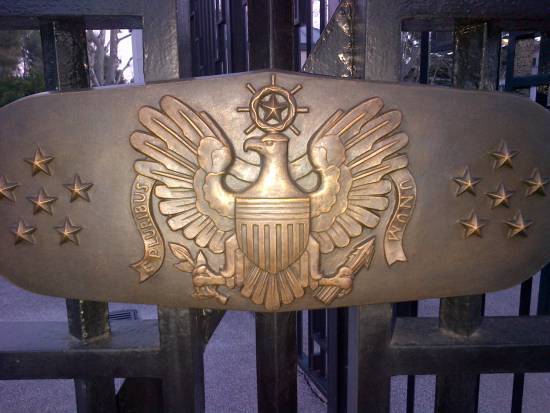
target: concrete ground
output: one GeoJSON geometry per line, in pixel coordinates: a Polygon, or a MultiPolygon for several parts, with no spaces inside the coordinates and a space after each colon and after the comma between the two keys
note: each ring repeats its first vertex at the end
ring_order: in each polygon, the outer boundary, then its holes
{"type": "MultiPolygon", "coordinates": [[[[206,411],[210,413],[247,413],[256,411],[256,388],[254,320],[252,313],[238,312],[227,312],[206,349],[205,360],[206,411]]],[[[72,413],[76,411],[72,380],[26,380],[22,381],[0,381],[0,413],[72,413]]],[[[32,294],[15,287],[0,277],[0,321],[11,320],[25,321],[38,320],[66,320],[65,300],[32,294]]],[[[479,413],[505,412],[510,410],[512,383],[512,374],[500,374],[481,376],[479,413]]],[[[527,374],[526,378],[523,413],[550,413],[550,374],[527,374]]],[[[519,287],[487,295],[486,315],[516,315],[519,301],[519,287]]],[[[312,388],[303,375],[298,373],[298,403],[300,412],[313,413],[326,412],[326,405],[312,388]]],[[[419,413],[433,412],[435,381],[434,376],[417,376],[415,411],[419,413]]],[[[405,412],[406,394],[406,376],[392,378],[391,412],[396,413],[405,412]]],[[[131,308],[137,309],[141,319],[156,318],[156,308],[151,306],[111,303],[110,311],[131,308]]],[[[438,300],[425,300],[420,303],[419,316],[436,316],[438,311],[438,300]]],[[[538,276],[534,281],[532,313],[534,313],[537,294],[538,276]]]]}

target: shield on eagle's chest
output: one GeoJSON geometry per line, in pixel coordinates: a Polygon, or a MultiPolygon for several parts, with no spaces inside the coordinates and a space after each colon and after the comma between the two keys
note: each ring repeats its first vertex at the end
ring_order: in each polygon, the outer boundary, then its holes
{"type": "Polygon", "coordinates": [[[285,269],[299,258],[304,252],[307,246],[310,228],[310,202],[308,197],[302,198],[236,198],[236,223],[235,232],[241,250],[249,259],[260,268],[271,273],[276,273],[285,269]]]}

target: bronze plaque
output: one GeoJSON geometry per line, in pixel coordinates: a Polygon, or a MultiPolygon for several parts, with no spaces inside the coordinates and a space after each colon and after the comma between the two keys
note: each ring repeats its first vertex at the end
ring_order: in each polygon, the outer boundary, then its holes
{"type": "Polygon", "coordinates": [[[354,305],[481,293],[509,287],[533,275],[550,260],[549,146],[550,113],[525,99],[511,95],[336,79],[282,72],[255,72],[238,75],[78,92],[41,94],[21,100],[0,110],[0,273],[22,287],[38,293],[82,299],[120,301],[187,307],[201,307],[269,311],[354,305]]]}

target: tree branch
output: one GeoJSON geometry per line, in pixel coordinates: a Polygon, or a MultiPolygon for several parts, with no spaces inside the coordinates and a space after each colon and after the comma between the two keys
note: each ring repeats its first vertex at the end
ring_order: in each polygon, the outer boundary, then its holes
{"type": "Polygon", "coordinates": [[[119,84],[123,79],[124,72],[130,65],[133,59],[133,57],[130,57],[126,65],[121,69],[117,75],[116,83],[119,84]]]}
{"type": "Polygon", "coordinates": [[[90,73],[90,77],[92,82],[92,87],[96,87],[101,86],[99,82],[95,72],[93,68],[90,68],[89,73],[90,73]]]}
{"type": "Polygon", "coordinates": [[[120,42],[125,39],[129,37],[131,37],[132,34],[130,33],[126,35],[125,35],[118,39],[118,42],[120,42]]]}

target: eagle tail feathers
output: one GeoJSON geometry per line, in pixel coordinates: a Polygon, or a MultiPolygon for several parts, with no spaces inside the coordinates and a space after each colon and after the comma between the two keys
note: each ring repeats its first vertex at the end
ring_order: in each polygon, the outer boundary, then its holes
{"type": "Polygon", "coordinates": [[[295,269],[291,267],[276,273],[270,273],[249,262],[249,267],[244,278],[243,286],[241,289],[241,295],[252,300],[256,304],[265,306],[266,310],[271,311],[275,311],[279,309],[283,303],[286,305],[291,303],[297,298],[304,296],[304,288],[301,283],[301,279],[300,275],[295,273],[295,269]]]}

